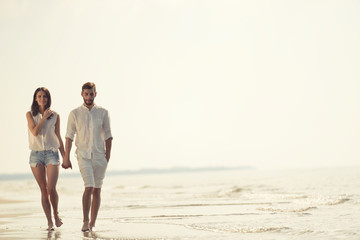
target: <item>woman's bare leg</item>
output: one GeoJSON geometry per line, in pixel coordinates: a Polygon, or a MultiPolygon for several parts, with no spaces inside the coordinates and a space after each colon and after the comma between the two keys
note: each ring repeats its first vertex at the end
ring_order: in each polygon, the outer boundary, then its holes
{"type": "Polygon", "coordinates": [[[41,200],[42,206],[46,216],[48,223],[48,228],[50,231],[53,227],[53,224],[51,214],[51,208],[47,186],[46,176],[45,171],[45,166],[39,164],[38,163],[36,167],[31,167],[31,169],[36,180],[40,188],[41,192],[41,200]]]}
{"type": "Polygon", "coordinates": [[[50,199],[53,210],[55,220],[55,224],[58,228],[59,227],[63,224],[58,214],[58,195],[56,190],[56,186],[58,178],[59,172],[59,165],[55,165],[49,164],[47,167],[47,174],[48,182],[47,187],[48,185],[48,191],[50,195],[50,199]]]}

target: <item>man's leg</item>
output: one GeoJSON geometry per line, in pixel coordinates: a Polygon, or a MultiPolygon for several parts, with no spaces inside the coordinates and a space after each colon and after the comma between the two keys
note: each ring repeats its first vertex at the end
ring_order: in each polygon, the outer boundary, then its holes
{"type": "Polygon", "coordinates": [[[95,226],[95,225],[97,217],[101,202],[101,188],[94,188],[93,193],[93,197],[91,207],[91,220],[89,224],[91,231],[95,226]]]}
{"type": "Polygon", "coordinates": [[[103,179],[104,179],[107,166],[107,161],[105,157],[102,159],[95,159],[93,162],[94,172],[95,186],[93,191],[93,195],[91,207],[91,220],[89,224],[90,230],[94,231],[94,229],[96,221],[100,206],[101,202],[101,188],[103,183],[103,179]]]}
{"type": "Polygon", "coordinates": [[[83,210],[83,224],[82,231],[88,231],[90,230],[89,225],[89,215],[91,203],[91,199],[93,190],[93,187],[86,187],[84,191],[82,200],[83,210]]]}
{"type": "Polygon", "coordinates": [[[80,171],[83,179],[85,188],[82,199],[83,213],[83,225],[81,230],[84,231],[88,231],[90,230],[89,225],[89,213],[90,211],[92,194],[94,185],[95,185],[94,180],[94,175],[93,170],[92,163],[91,159],[79,158],[78,157],[78,162],[80,171]]]}

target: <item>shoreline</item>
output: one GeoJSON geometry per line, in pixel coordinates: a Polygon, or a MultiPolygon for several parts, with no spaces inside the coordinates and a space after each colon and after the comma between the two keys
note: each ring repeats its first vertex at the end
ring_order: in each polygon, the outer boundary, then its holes
{"type": "Polygon", "coordinates": [[[350,240],[360,239],[356,230],[359,223],[356,213],[360,210],[359,189],[359,168],[351,168],[341,171],[337,169],[330,169],[307,171],[276,171],[272,172],[254,171],[193,172],[183,173],[131,175],[110,175],[105,178],[102,193],[102,201],[96,226],[97,233],[81,233],[82,219],[82,206],[83,182],[81,178],[59,178],[57,189],[59,196],[59,212],[64,224],[53,231],[47,231],[47,222],[41,204],[41,195],[35,180],[1,181],[0,186],[2,194],[0,201],[0,239],[97,239],[108,240],[112,239],[133,240],[187,240],[191,239],[208,240],[232,240],[239,239],[248,240],[261,239],[268,240],[275,239],[284,240],[289,238],[322,240],[345,237],[350,240]],[[310,221],[315,224],[309,226],[310,221]]]}
{"type": "MultiPolygon", "coordinates": [[[[239,166],[237,167],[199,167],[195,168],[183,167],[177,167],[160,169],[154,168],[147,168],[136,170],[113,170],[107,171],[106,176],[120,176],[143,175],[166,174],[182,173],[203,172],[211,172],[234,171],[240,171],[255,170],[256,168],[249,166],[239,166]]],[[[0,180],[26,180],[34,178],[31,172],[25,173],[3,174],[0,173],[0,180]]],[[[79,171],[71,172],[64,172],[64,169],[60,169],[60,173],[59,177],[70,178],[81,177],[79,171]]]]}

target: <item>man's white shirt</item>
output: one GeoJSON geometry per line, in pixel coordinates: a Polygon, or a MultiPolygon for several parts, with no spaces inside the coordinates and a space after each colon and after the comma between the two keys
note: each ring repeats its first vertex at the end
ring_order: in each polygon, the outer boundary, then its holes
{"type": "Polygon", "coordinates": [[[91,110],[90,110],[83,105],[71,111],[68,119],[66,136],[65,137],[74,140],[75,136],[76,156],[79,158],[103,158],[105,154],[105,141],[112,137],[110,126],[110,119],[108,111],[100,106],[94,105],[91,110]]]}

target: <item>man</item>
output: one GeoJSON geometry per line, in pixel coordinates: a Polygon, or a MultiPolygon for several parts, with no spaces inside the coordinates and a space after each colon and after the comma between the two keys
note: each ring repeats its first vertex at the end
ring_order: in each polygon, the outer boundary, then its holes
{"type": "Polygon", "coordinates": [[[83,214],[83,224],[82,231],[95,231],[95,224],[100,205],[101,199],[100,193],[108,162],[109,162],[112,142],[113,138],[111,132],[109,115],[107,110],[95,104],[94,100],[97,94],[95,83],[87,82],[82,87],[81,97],[82,95],[84,102],[80,107],[73,110],[69,115],[66,135],[65,152],[66,152],[62,165],[64,169],[71,168],[70,153],[75,134],[76,136],[75,142],[76,150],[76,155],[85,187],[82,200],[83,214]],[[91,219],[89,219],[89,214],[91,208],[91,219]]]}

